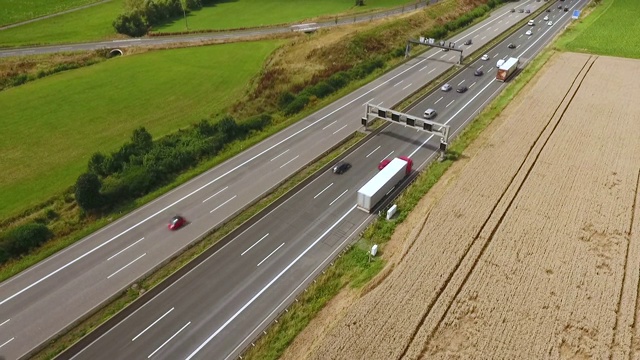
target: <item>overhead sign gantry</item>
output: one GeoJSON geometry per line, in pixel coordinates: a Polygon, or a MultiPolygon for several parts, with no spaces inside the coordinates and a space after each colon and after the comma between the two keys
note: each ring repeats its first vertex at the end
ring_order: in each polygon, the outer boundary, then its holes
{"type": "Polygon", "coordinates": [[[435,39],[431,38],[420,37],[418,40],[413,39],[409,39],[406,46],[405,53],[405,59],[409,56],[412,46],[412,44],[416,44],[429,46],[444,49],[444,51],[455,51],[460,53],[458,63],[461,64],[463,60],[463,53],[462,55],[463,49],[457,48],[455,42],[437,41],[435,39]]]}
{"type": "Polygon", "coordinates": [[[367,103],[365,111],[365,115],[361,120],[361,124],[366,128],[376,119],[382,119],[393,123],[402,124],[439,137],[440,139],[440,144],[439,149],[441,152],[441,157],[446,152],[449,140],[449,133],[450,129],[449,125],[439,123],[416,116],[399,112],[394,110],[367,103]]]}

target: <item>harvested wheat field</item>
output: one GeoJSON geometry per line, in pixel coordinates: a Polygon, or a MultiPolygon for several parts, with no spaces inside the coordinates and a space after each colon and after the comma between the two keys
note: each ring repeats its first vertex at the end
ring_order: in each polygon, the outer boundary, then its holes
{"type": "Polygon", "coordinates": [[[635,213],[640,175],[640,100],[640,61],[568,53],[556,54],[502,114],[492,132],[479,141],[481,150],[474,155],[428,214],[427,221],[407,219],[422,227],[405,241],[411,247],[380,284],[360,298],[331,325],[325,335],[310,344],[306,356],[313,359],[435,359],[439,358],[516,359],[591,359],[640,357],[640,331],[637,326],[640,259],[639,220],[635,213]]]}

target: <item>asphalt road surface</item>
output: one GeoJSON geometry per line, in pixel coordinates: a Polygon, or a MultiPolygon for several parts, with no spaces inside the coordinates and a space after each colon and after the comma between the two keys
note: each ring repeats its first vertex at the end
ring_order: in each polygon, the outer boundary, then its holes
{"type": "MultiPolygon", "coordinates": [[[[407,154],[421,167],[434,157],[439,140],[420,131],[399,125],[392,125],[364,144],[344,159],[354,166],[344,174],[337,175],[327,171],[221,249],[77,355],[77,359],[141,358],[186,359],[234,359],[315,276],[355,234],[362,230],[371,216],[355,208],[355,192],[377,172],[377,164],[383,159],[407,154]]],[[[518,57],[526,61],[551,40],[569,20],[570,12],[554,10],[540,15],[533,26],[521,29],[490,52],[491,60],[479,60],[451,80],[455,90],[447,92],[436,91],[411,108],[410,113],[420,116],[426,108],[435,108],[439,111],[438,120],[451,126],[455,135],[507,84],[495,81],[495,60],[511,56],[518,57]],[[467,84],[469,90],[462,94],[455,92],[456,87],[467,84]],[[474,70],[480,68],[486,70],[483,76],[474,76],[474,70]],[[549,26],[540,19],[548,15],[554,25],[549,26]],[[534,30],[532,35],[523,35],[528,28],[534,30]],[[507,48],[508,43],[516,44],[515,49],[507,48]]],[[[397,87],[402,85],[399,79],[394,79],[388,86],[397,87]]],[[[358,117],[343,121],[359,123],[358,117]]],[[[579,4],[575,1],[568,6],[574,7],[579,4]]]]}
{"type": "MultiPolygon", "coordinates": [[[[360,127],[359,122],[367,102],[390,107],[453,65],[437,50],[430,50],[362,88],[151,203],[0,285],[0,354],[9,359],[23,356],[91,310],[119,292],[217,225],[360,127]],[[178,232],[168,232],[166,221],[175,213],[181,213],[191,222],[178,232]]],[[[368,215],[353,209],[357,187],[371,176],[380,155],[393,156],[408,152],[407,144],[423,149],[432,149],[422,133],[405,129],[400,132],[383,132],[400,140],[388,153],[374,147],[370,162],[358,161],[348,173],[340,177],[340,184],[349,179],[360,182],[346,188],[335,185],[319,185],[323,175],[307,188],[322,187],[314,196],[329,203],[290,200],[278,208],[288,212],[282,221],[261,221],[222,250],[136,313],[135,317],[148,314],[135,322],[149,326],[148,332],[159,332],[154,338],[174,330],[178,333],[153,355],[168,358],[187,355],[187,349],[195,350],[199,341],[220,321],[220,330],[204,347],[204,353],[234,355],[268,322],[290,297],[307,283],[319,266],[339,250],[351,234],[362,226],[368,215]],[[154,325],[145,319],[162,316],[156,306],[174,288],[183,295],[172,295],[170,302],[177,305],[154,325]],[[205,281],[216,286],[199,284],[208,294],[200,298],[198,289],[185,291],[182,284],[198,284],[197,270],[206,269],[205,281]],[[160,323],[174,316],[185,316],[186,322],[177,328],[160,323]],[[184,311],[205,309],[206,314],[190,319],[184,311]],[[178,299],[193,299],[196,305],[178,305],[178,299]],[[402,135],[402,131],[411,131],[412,138],[402,135]],[[226,339],[219,348],[215,344],[221,338],[226,339]]],[[[455,41],[477,36],[471,48],[480,46],[526,15],[500,9],[484,22],[463,33],[455,41]]],[[[110,358],[119,357],[111,343],[101,340],[88,348],[82,358],[96,350],[97,357],[110,358]]],[[[438,121],[447,117],[451,111],[460,112],[452,118],[462,119],[474,106],[459,102],[439,110],[438,121]]],[[[560,18],[556,24],[526,40],[535,47],[559,29],[564,20],[560,18]]],[[[143,352],[154,345],[142,335],[129,348],[143,352]]],[[[477,83],[461,96],[473,97],[475,89],[487,95],[495,82],[482,86],[477,83]]],[[[430,157],[414,149],[417,164],[430,157]]],[[[539,4],[532,1],[517,4],[534,8],[539,4]]],[[[472,101],[481,101],[484,95],[477,95],[472,101]]],[[[125,332],[118,330],[103,338],[125,332]]]]}

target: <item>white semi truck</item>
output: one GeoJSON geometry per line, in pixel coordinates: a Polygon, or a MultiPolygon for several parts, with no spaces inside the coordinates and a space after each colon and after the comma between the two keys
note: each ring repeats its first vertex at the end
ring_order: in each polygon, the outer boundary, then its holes
{"type": "Polygon", "coordinates": [[[392,160],[377,174],[361,188],[357,191],[357,207],[362,210],[370,213],[377,203],[388,193],[406,176],[411,172],[412,162],[410,158],[404,157],[402,158],[396,158],[392,160]]]}
{"type": "Polygon", "coordinates": [[[508,59],[502,64],[499,67],[495,78],[499,81],[505,82],[516,70],[519,63],[519,59],[513,57],[508,59]]]}

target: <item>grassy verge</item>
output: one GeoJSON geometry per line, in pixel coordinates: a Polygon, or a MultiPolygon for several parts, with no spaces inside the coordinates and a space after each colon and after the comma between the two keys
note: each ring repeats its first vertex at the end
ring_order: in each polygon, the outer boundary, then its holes
{"type": "Polygon", "coordinates": [[[560,49],[568,51],[592,53],[603,55],[633,58],[640,58],[640,36],[631,36],[631,34],[640,34],[640,21],[638,21],[638,15],[640,11],[640,2],[633,0],[603,0],[600,4],[595,6],[590,16],[586,17],[581,13],[581,19],[571,26],[555,45],[560,49]]]}
{"type": "Polygon", "coordinates": [[[117,149],[129,138],[132,130],[142,125],[157,138],[220,112],[229,107],[246,92],[249,81],[258,74],[266,59],[281,43],[277,41],[262,41],[255,43],[238,43],[152,52],[134,56],[118,58],[73,71],[63,73],[0,92],[0,106],[3,110],[3,129],[12,135],[0,139],[0,151],[3,155],[4,170],[0,176],[0,218],[5,218],[66,190],[85,169],[89,156],[96,151],[108,152],[117,149]],[[33,98],[38,99],[39,106],[33,106],[33,98]]]}
{"type": "Polygon", "coordinates": [[[327,269],[325,273],[317,278],[314,284],[298,297],[296,302],[288,308],[258,341],[243,355],[243,359],[277,359],[298,334],[337,293],[347,285],[358,289],[379,272],[383,267],[383,260],[377,259],[370,263],[366,254],[371,244],[382,244],[381,251],[384,252],[384,245],[391,237],[396,227],[404,220],[419,201],[438,181],[455,160],[457,154],[461,154],[480,135],[542,67],[553,54],[553,50],[547,50],[541,54],[495,99],[489,105],[453,142],[449,150],[450,154],[444,162],[432,162],[395,202],[398,206],[399,210],[395,218],[389,221],[380,217],[370,225],[352,248],[348,250],[327,269]]]}
{"type": "Polygon", "coordinates": [[[0,26],[10,24],[16,23],[39,17],[56,13],[97,2],[101,0],[59,0],[55,1],[47,0],[23,0],[19,1],[5,0],[0,0],[0,9],[3,9],[0,13],[0,26]]]}
{"type": "Polygon", "coordinates": [[[154,28],[154,31],[163,32],[178,32],[190,30],[218,30],[282,24],[297,22],[307,19],[336,14],[354,14],[378,9],[382,9],[400,6],[404,4],[413,3],[409,0],[366,0],[366,6],[356,8],[353,1],[335,0],[316,1],[298,0],[289,0],[286,6],[283,6],[282,0],[262,0],[254,1],[250,6],[245,2],[222,2],[206,6],[200,10],[191,12],[187,17],[188,30],[184,19],[180,18],[154,28]],[[242,13],[241,17],[236,15],[242,13]]]}
{"type": "Polygon", "coordinates": [[[72,330],[52,342],[45,348],[33,357],[34,360],[43,359],[51,359],[127,306],[141,295],[142,290],[151,289],[169,276],[201,254],[219,241],[225,236],[248,220],[289,191],[298,184],[338,157],[361,140],[366,135],[359,133],[354,133],[351,138],[319,160],[301,170],[268,195],[219,228],[151,275],[130,288],[109,304],[82,322],[72,330]]]}
{"type": "MultiPolygon", "coordinates": [[[[88,8],[16,27],[0,31],[0,47],[14,47],[32,45],[58,44],[95,41],[116,38],[118,36],[112,26],[112,22],[122,10],[123,0],[113,0],[111,1],[88,8]]],[[[55,4],[56,1],[49,1],[55,4]]]]}

